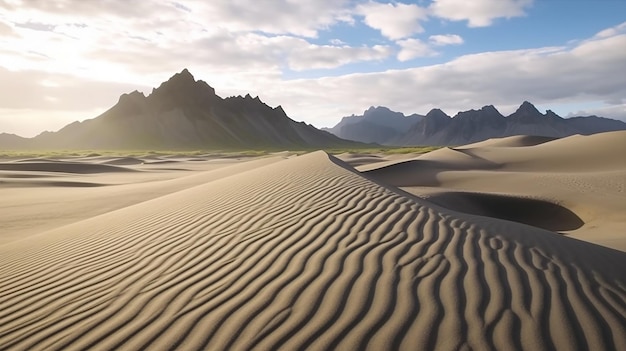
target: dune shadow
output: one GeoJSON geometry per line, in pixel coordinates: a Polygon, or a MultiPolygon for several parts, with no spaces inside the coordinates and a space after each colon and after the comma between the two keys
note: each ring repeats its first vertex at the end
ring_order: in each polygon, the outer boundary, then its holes
{"type": "Polygon", "coordinates": [[[497,164],[489,162],[478,162],[475,164],[459,164],[454,162],[450,162],[435,160],[428,160],[416,159],[399,162],[391,165],[360,172],[363,174],[387,184],[399,187],[414,186],[437,186],[441,185],[437,177],[439,173],[447,171],[482,170],[491,170],[500,168],[501,166],[497,164]]]}
{"type": "Polygon", "coordinates": [[[492,194],[463,192],[446,192],[429,196],[428,201],[449,209],[470,214],[502,219],[525,224],[555,232],[575,230],[581,227],[585,224],[583,220],[570,210],[562,206],[546,201],[534,199],[492,194]]]}
{"type": "Polygon", "coordinates": [[[0,163],[0,170],[7,171],[33,171],[66,173],[85,174],[101,173],[116,172],[134,172],[135,170],[118,166],[102,164],[83,163],[73,162],[33,162],[31,163],[0,163]]]}
{"type": "Polygon", "coordinates": [[[0,188],[28,188],[51,187],[56,187],[79,188],[90,188],[108,186],[105,184],[95,183],[89,182],[67,181],[38,181],[16,182],[8,182],[0,180],[0,188]]]}
{"type": "Polygon", "coordinates": [[[118,158],[109,160],[102,163],[102,164],[109,165],[122,165],[120,166],[129,165],[139,165],[144,163],[144,161],[140,159],[131,157],[121,157],[123,158],[118,158]]]}

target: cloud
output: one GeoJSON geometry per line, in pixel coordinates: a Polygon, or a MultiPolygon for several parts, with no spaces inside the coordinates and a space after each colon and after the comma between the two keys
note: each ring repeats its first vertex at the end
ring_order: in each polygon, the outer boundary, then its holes
{"type": "Polygon", "coordinates": [[[420,57],[432,56],[437,54],[428,44],[418,39],[409,38],[411,39],[405,39],[395,42],[402,48],[397,55],[397,59],[400,61],[408,61],[420,57]]]}
{"type": "Polygon", "coordinates": [[[603,30],[599,32],[595,35],[595,38],[605,38],[617,35],[622,33],[626,33],[626,22],[620,24],[610,28],[603,30]]]}
{"type": "MultiPolygon", "coordinates": [[[[319,126],[332,126],[342,116],[358,113],[373,105],[379,105],[407,113],[426,113],[432,108],[440,108],[452,115],[459,111],[491,104],[509,107],[519,105],[524,99],[543,106],[600,101],[607,102],[606,106],[599,108],[597,115],[607,112],[608,117],[620,117],[626,94],[626,78],[620,73],[626,71],[626,33],[615,36],[585,40],[574,47],[553,47],[524,50],[490,52],[463,56],[443,64],[381,72],[353,74],[315,79],[281,80],[280,76],[267,75],[261,71],[260,76],[247,76],[246,80],[232,79],[232,75],[226,74],[223,82],[190,67],[196,78],[205,80],[214,87],[221,96],[250,93],[258,96],[271,106],[282,105],[289,117],[319,126]]],[[[90,97],[110,96],[102,102],[107,107],[112,105],[121,93],[132,91],[137,87],[100,85],[96,83],[81,85],[81,80],[65,82],[60,77],[33,73],[17,77],[11,76],[5,71],[0,77],[4,81],[50,81],[58,83],[61,87],[45,87],[50,84],[16,86],[14,95],[4,97],[0,104],[17,108],[21,92],[32,91],[37,96],[49,95],[61,99],[75,97],[74,108],[87,107],[89,99],[75,99],[88,92],[90,97]],[[50,95],[50,91],[61,90],[73,85],[73,94],[50,95]]],[[[19,106],[40,106],[41,112],[55,111],[51,102],[31,95],[38,103],[28,102],[19,106]]],[[[0,117],[0,130],[7,130],[0,117]]],[[[170,73],[159,78],[157,83],[168,78],[170,73]]],[[[89,113],[85,118],[95,116],[89,113]]]]}
{"type": "MultiPolygon", "coordinates": [[[[357,113],[372,105],[381,105],[408,113],[426,113],[432,108],[438,107],[451,114],[489,104],[500,106],[515,106],[526,100],[542,105],[593,102],[602,102],[608,106],[623,105],[626,94],[626,77],[618,72],[626,72],[626,52],[621,48],[626,47],[626,33],[616,36],[585,41],[573,48],[555,47],[523,50],[492,52],[462,56],[444,64],[382,72],[283,82],[264,92],[268,101],[281,104],[290,115],[323,126],[334,125],[340,116],[357,113]]],[[[606,106],[606,111],[613,111],[606,106]]]]}
{"type": "Polygon", "coordinates": [[[291,0],[241,0],[235,1],[223,0],[209,2],[197,1],[191,1],[185,5],[201,14],[200,18],[204,19],[204,23],[215,23],[236,31],[259,31],[272,34],[290,34],[307,37],[316,37],[319,31],[339,22],[349,22],[353,20],[345,8],[349,1],[342,0],[295,1],[291,0]]]}
{"type": "Polygon", "coordinates": [[[377,45],[371,47],[330,46],[326,45],[322,46],[308,44],[296,49],[290,54],[288,59],[290,68],[297,71],[310,69],[333,68],[341,66],[345,64],[361,61],[383,60],[389,56],[393,52],[389,46],[377,45]]]}
{"type": "MultiPolygon", "coordinates": [[[[330,69],[355,62],[382,60],[392,54],[391,49],[385,45],[352,47],[346,44],[322,45],[311,44],[308,39],[295,35],[315,36],[319,30],[336,23],[352,21],[344,8],[346,1],[332,1],[300,2],[291,0],[271,1],[253,1],[249,0],[204,2],[195,0],[166,1],[142,2],[130,8],[126,1],[114,0],[103,2],[75,2],[67,0],[34,0],[18,4],[7,17],[14,23],[25,23],[29,25],[16,28],[21,38],[7,41],[0,50],[0,66],[16,70],[31,70],[40,69],[97,80],[123,81],[131,83],[141,80],[153,84],[184,67],[192,68],[206,77],[219,82],[236,81],[253,78],[272,79],[280,76],[284,70],[330,69]],[[31,23],[30,18],[45,18],[45,23],[31,23]]],[[[230,86],[242,83],[226,83],[230,86]]]]}
{"type": "Polygon", "coordinates": [[[12,27],[8,24],[1,21],[0,22],[0,37],[4,36],[6,37],[17,36],[12,27]]]}
{"type": "Polygon", "coordinates": [[[19,27],[25,28],[38,31],[52,31],[54,30],[56,26],[54,25],[44,23],[28,21],[29,22],[19,23],[15,23],[16,26],[19,27]]]}
{"type": "Polygon", "coordinates": [[[21,22],[25,22],[31,18],[39,18],[32,15],[45,13],[47,18],[53,17],[57,19],[65,18],[69,22],[78,21],[82,19],[99,17],[105,20],[114,20],[116,24],[124,20],[131,20],[137,22],[137,27],[147,24],[154,23],[154,19],[176,17],[207,26],[227,28],[232,31],[258,31],[273,34],[291,34],[308,37],[315,37],[320,29],[324,29],[338,22],[352,21],[346,10],[347,0],[328,0],[306,1],[280,0],[240,0],[234,1],[226,0],[204,1],[200,0],[158,1],[142,1],[134,3],[130,7],[127,0],[91,1],[59,0],[18,0],[15,5],[5,4],[8,8],[25,15],[21,22]]]}
{"type": "Polygon", "coordinates": [[[82,78],[63,74],[55,74],[39,71],[10,71],[0,67],[0,81],[12,83],[0,85],[0,107],[7,109],[26,109],[55,110],[60,108],[66,111],[78,111],[94,109],[94,107],[107,108],[116,103],[121,93],[138,89],[149,91],[150,87],[120,83],[106,82],[94,80],[86,80],[82,78]],[[90,95],[85,98],[85,94],[90,95]]]}
{"type": "Polygon", "coordinates": [[[364,23],[370,27],[379,30],[382,35],[392,40],[402,39],[424,31],[423,27],[420,25],[420,21],[426,21],[428,16],[427,10],[414,4],[392,3],[388,3],[384,4],[372,1],[358,6],[356,12],[364,17],[364,23]]]}
{"type": "Polygon", "coordinates": [[[429,37],[429,41],[434,45],[440,46],[451,45],[456,45],[463,44],[464,40],[459,35],[451,34],[447,34],[443,35],[433,35],[429,37]]]}
{"type": "Polygon", "coordinates": [[[0,133],[4,133],[15,134],[24,137],[33,137],[44,131],[57,131],[71,122],[95,117],[105,111],[98,109],[76,111],[56,110],[20,109],[20,110],[0,108],[0,133]],[[36,130],[32,126],[37,126],[36,130]]]}
{"type": "Polygon", "coordinates": [[[454,21],[458,21],[467,20],[470,27],[483,27],[491,25],[493,21],[498,18],[508,18],[517,17],[525,15],[525,10],[532,5],[534,0],[474,0],[470,1],[464,0],[433,0],[430,9],[435,16],[454,21]]]}

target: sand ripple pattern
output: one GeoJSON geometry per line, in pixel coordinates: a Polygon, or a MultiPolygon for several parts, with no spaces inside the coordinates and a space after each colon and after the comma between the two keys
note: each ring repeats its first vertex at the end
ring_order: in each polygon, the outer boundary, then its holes
{"type": "Polygon", "coordinates": [[[449,212],[368,180],[318,151],[113,212],[46,233],[45,237],[0,248],[0,350],[153,350],[250,349],[375,350],[458,349],[493,350],[598,350],[623,349],[626,344],[626,254],[562,237],[530,226],[449,212]]]}

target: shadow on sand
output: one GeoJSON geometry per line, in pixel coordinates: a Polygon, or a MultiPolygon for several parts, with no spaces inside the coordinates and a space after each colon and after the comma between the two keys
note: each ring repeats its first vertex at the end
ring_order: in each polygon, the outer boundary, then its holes
{"type": "Polygon", "coordinates": [[[470,214],[502,219],[525,224],[557,232],[575,230],[585,225],[582,219],[570,210],[562,206],[546,201],[534,199],[492,194],[464,192],[446,192],[429,196],[428,201],[449,209],[470,214]]]}

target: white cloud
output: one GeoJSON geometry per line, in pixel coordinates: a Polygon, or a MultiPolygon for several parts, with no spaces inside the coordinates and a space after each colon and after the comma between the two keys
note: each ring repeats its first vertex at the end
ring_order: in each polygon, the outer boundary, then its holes
{"type": "MultiPolygon", "coordinates": [[[[626,71],[626,52],[621,48],[626,47],[626,34],[613,37],[586,41],[571,49],[563,47],[494,52],[463,56],[444,64],[374,73],[349,75],[311,80],[300,80],[283,82],[264,92],[267,100],[276,104],[280,103],[292,117],[306,120],[322,127],[336,124],[340,116],[358,113],[372,105],[380,105],[408,113],[427,113],[431,108],[438,107],[451,114],[489,104],[500,106],[515,106],[526,100],[546,106],[571,103],[600,102],[607,106],[605,111],[612,111],[617,103],[623,105],[626,94],[626,76],[617,73],[626,71]]],[[[610,116],[619,117],[618,112],[610,116]]]]}
{"type": "Polygon", "coordinates": [[[79,111],[96,107],[107,108],[116,103],[121,93],[128,92],[137,89],[148,91],[151,87],[130,84],[107,82],[95,80],[86,80],[82,78],[63,74],[55,74],[39,71],[10,71],[0,67],[0,81],[11,83],[0,85],[0,107],[8,109],[28,109],[55,110],[60,102],[65,111],[79,111]]]}
{"type": "Polygon", "coordinates": [[[13,29],[11,25],[7,23],[0,21],[0,37],[4,36],[7,37],[16,36],[16,34],[13,29]]]}
{"type": "Polygon", "coordinates": [[[397,55],[397,59],[400,61],[408,61],[419,57],[423,57],[432,56],[437,54],[428,44],[418,39],[409,38],[411,39],[405,39],[395,42],[402,48],[397,55]]]}
{"type": "Polygon", "coordinates": [[[294,70],[300,71],[309,69],[330,68],[338,67],[348,63],[363,61],[382,60],[388,57],[392,52],[391,48],[387,46],[378,45],[371,47],[329,46],[321,46],[308,44],[293,51],[289,56],[289,67],[294,70]]]}
{"type": "Polygon", "coordinates": [[[383,36],[393,40],[405,38],[424,31],[423,27],[420,25],[420,21],[426,21],[428,16],[427,10],[414,4],[392,3],[388,3],[384,4],[371,1],[357,7],[357,12],[364,17],[364,23],[370,27],[379,30],[383,36]]]}
{"type": "Polygon", "coordinates": [[[617,35],[621,33],[626,33],[626,22],[620,24],[610,28],[601,31],[594,36],[597,38],[604,38],[613,36],[617,35]]]}
{"type": "Polygon", "coordinates": [[[105,20],[113,20],[117,23],[124,19],[135,22],[135,28],[154,29],[160,28],[157,24],[163,24],[173,18],[177,18],[196,23],[205,27],[226,28],[232,31],[259,31],[274,34],[293,34],[308,37],[316,37],[318,31],[338,22],[352,21],[346,10],[347,0],[328,0],[306,1],[282,0],[216,0],[212,1],[194,0],[171,1],[167,0],[134,2],[130,6],[127,0],[91,1],[59,0],[22,0],[13,5],[5,5],[8,9],[23,14],[24,22],[31,18],[43,18],[35,15],[45,13],[46,17],[67,18],[70,23],[86,18],[101,17],[105,20]]]}
{"type": "Polygon", "coordinates": [[[339,39],[335,38],[333,40],[332,38],[329,42],[334,45],[346,45],[347,43],[339,39]]]}
{"type": "Polygon", "coordinates": [[[464,40],[459,35],[451,34],[446,34],[442,35],[433,35],[429,37],[429,41],[434,45],[440,46],[451,45],[456,45],[463,44],[464,40]]]}
{"type": "Polygon", "coordinates": [[[525,15],[525,10],[532,5],[534,0],[438,0],[434,0],[430,7],[433,14],[439,17],[455,21],[467,20],[470,27],[482,27],[491,25],[494,19],[501,18],[508,18],[517,17],[525,15]]]}
{"type": "Polygon", "coordinates": [[[346,10],[347,0],[328,0],[306,1],[282,0],[241,0],[235,1],[227,0],[205,1],[197,0],[184,2],[186,6],[201,13],[200,19],[205,23],[214,23],[236,31],[259,31],[274,34],[293,34],[306,37],[316,37],[319,31],[339,22],[352,22],[351,18],[346,10]]]}
{"type": "MultiPolygon", "coordinates": [[[[19,36],[5,40],[0,50],[0,66],[15,70],[44,70],[83,77],[92,80],[124,81],[130,83],[141,81],[156,85],[168,75],[185,67],[193,68],[208,78],[232,86],[238,84],[233,82],[251,78],[273,79],[280,76],[284,67],[299,70],[336,67],[355,62],[383,59],[392,54],[388,46],[352,47],[345,44],[324,46],[310,44],[308,40],[293,35],[315,36],[319,30],[339,21],[347,22],[351,20],[343,6],[347,1],[323,1],[309,2],[288,0],[259,2],[250,0],[205,2],[196,0],[166,1],[142,2],[130,7],[122,0],[103,2],[80,2],[73,7],[74,2],[67,0],[32,1],[15,5],[3,20],[8,23],[29,23],[31,18],[45,19],[45,23],[36,22],[14,29],[19,36]],[[33,26],[44,30],[32,30],[33,26]],[[266,33],[290,33],[276,35],[266,33]]],[[[0,27],[0,35],[12,27],[0,27]]]]}

